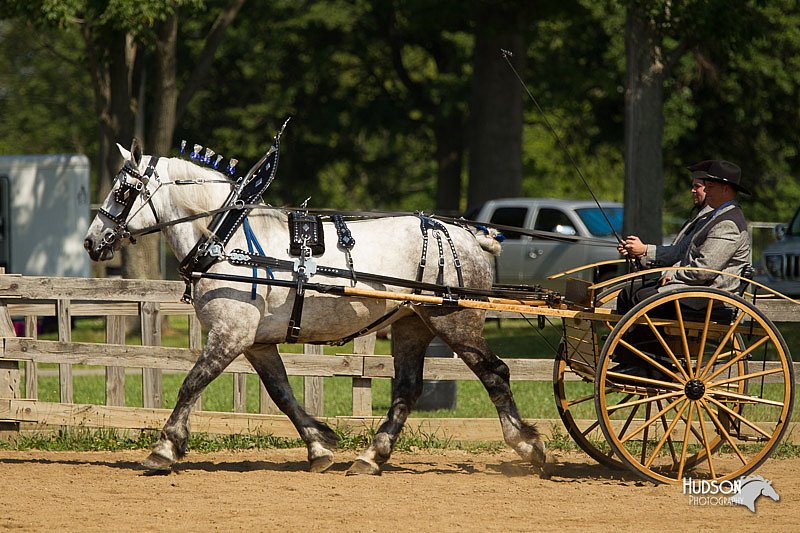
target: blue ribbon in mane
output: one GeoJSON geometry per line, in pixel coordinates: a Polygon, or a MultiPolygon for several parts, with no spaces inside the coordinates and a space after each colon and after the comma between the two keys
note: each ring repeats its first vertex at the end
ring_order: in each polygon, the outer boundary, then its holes
{"type": "MultiPolygon", "coordinates": [[[[254,246],[260,255],[265,255],[265,254],[252,229],[246,216],[244,217],[243,224],[249,253],[253,253],[254,246]]],[[[251,299],[255,301],[257,293],[257,284],[253,282],[251,292],[251,299]]],[[[253,270],[253,278],[258,279],[258,269],[254,265],[253,270]]],[[[269,267],[267,267],[267,272],[270,278],[271,279],[275,279],[273,273],[269,267]]]]}

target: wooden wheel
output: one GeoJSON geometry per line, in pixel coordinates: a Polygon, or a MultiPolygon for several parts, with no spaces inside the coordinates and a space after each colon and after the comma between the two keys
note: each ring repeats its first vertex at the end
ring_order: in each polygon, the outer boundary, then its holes
{"type": "Polygon", "coordinates": [[[748,474],[769,457],[787,429],[794,397],[794,384],[791,358],[784,340],[772,322],[760,311],[743,299],[721,290],[702,288],[683,288],[646,299],[622,317],[609,336],[601,352],[595,379],[595,405],[600,426],[616,457],[643,478],[657,482],[680,482],[685,477],[726,480],[748,474]],[[635,372],[615,373],[617,361],[635,361],[635,372]]]}
{"type": "Polygon", "coordinates": [[[573,348],[575,340],[565,336],[555,357],[553,376],[554,394],[558,413],[569,435],[582,450],[599,463],[612,469],[622,469],[626,466],[615,458],[610,448],[603,449],[596,443],[601,434],[599,428],[599,422],[595,416],[593,376],[596,368],[597,355],[585,358],[587,366],[580,365],[584,361],[577,361],[573,348]],[[579,424],[578,420],[595,420],[587,426],[579,424]]]}

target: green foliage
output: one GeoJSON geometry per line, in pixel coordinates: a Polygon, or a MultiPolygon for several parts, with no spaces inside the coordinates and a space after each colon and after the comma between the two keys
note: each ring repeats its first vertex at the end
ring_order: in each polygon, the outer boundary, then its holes
{"type": "Polygon", "coordinates": [[[0,20],[0,154],[14,154],[68,152],[90,153],[96,149],[95,131],[96,123],[91,111],[93,107],[88,73],[78,68],[82,56],[76,51],[81,48],[80,37],[76,32],[68,30],[59,31],[43,28],[33,31],[29,25],[0,20]]]}

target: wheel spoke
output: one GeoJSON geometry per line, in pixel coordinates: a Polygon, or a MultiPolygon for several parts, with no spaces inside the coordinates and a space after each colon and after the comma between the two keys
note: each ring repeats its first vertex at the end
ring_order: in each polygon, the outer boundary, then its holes
{"type": "Polygon", "coordinates": [[[713,461],[712,452],[709,445],[707,431],[706,433],[705,422],[703,418],[701,406],[703,404],[698,404],[697,412],[699,424],[701,429],[702,436],[701,440],[703,444],[706,453],[709,469],[712,479],[716,479],[716,475],[713,461]]]}
{"type": "MultiPolygon", "coordinates": [[[[664,415],[661,415],[660,419],[662,424],[662,428],[664,429],[665,435],[667,435],[667,442],[669,446],[670,454],[672,458],[674,464],[676,461],[676,457],[674,444],[671,435],[671,433],[668,429],[668,425],[664,415]]],[[[661,403],[660,401],[656,403],[660,409],[661,407],[661,403]]]]}
{"type": "Polygon", "coordinates": [[[599,420],[595,420],[585,431],[580,432],[585,437],[595,429],[599,424],[599,420]]]}
{"type": "MultiPolygon", "coordinates": [[[[666,441],[670,438],[672,431],[680,419],[680,416],[690,402],[686,399],[682,405],[678,410],[678,414],[665,429],[664,434],[654,448],[653,452],[644,465],[649,468],[666,441]]],[[[663,414],[674,407],[679,402],[685,400],[682,398],[677,400],[669,405],[652,418],[653,421],[661,417],[663,424],[663,414]]],[[[674,450],[672,452],[673,464],[675,461],[674,450]]]]}
{"type": "Polygon", "coordinates": [[[761,434],[768,439],[771,438],[771,434],[758,427],[755,423],[750,421],[742,416],[734,410],[731,409],[723,403],[719,401],[712,397],[709,397],[709,400],[730,415],[739,420],[745,424],[761,434]]]}
{"type": "Polygon", "coordinates": [[[643,316],[647,322],[648,325],[659,342],[674,364],[678,369],[683,377],[684,380],[688,380],[689,376],[681,363],[680,363],[672,350],[648,315],[645,313],[643,316]]]}
{"type": "MultiPolygon", "coordinates": [[[[702,436],[698,431],[696,428],[692,427],[691,430],[694,436],[700,441],[702,440],[702,436]]],[[[684,416],[683,419],[685,423],[686,421],[685,417],[684,416]]]]}
{"type": "Polygon", "coordinates": [[[686,425],[684,433],[684,438],[681,453],[680,462],[678,466],[678,473],[677,478],[679,479],[682,477],[685,465],[687,452],[689,443],[689,436],[691,425],[694,402],[689,401],[689,406],[686,425]]]}
{"type": "Polygon", "coordinates": [[[783,368],[779,367],[770,369],[743,375],[739,375],[716,382],[708,382],[706,385],[707,388],[717,387],[718,386],[736,382],[746,380],[757,378],[759,377],[783,372],[783,368]]]}
{"type": "Polygon", "coordinates": [[[708,391],[709,397],[713,396],[718,398],[718,396],[740,400],[747,403],[766,405],[777,407],[783,407],[784,403],[779,401],[769,400],[755,396],[748,396],[748,395],[721,390],[708,391]]]}
{"type": "Polygon", "coordinates": [[[671,370],[662,365],[652,358],[620,337],[619,343],[635,354],[649,364],[670,377],[675,381],[680,381],[680,378],[671,370]]]}
{"type": "Polygon", "coordinates": [[[709,407],[705,399],[701,399],[700,401],[706,409],[711,419],[718,431],[733,449],[743,464],[747,464],[747,461],[730,435],[723,425],[709,407]]]}
{"type": "Polygon", "coordinates": [[[745,313],[739,313],[735,320],[732,323],[721,340],[717,348],[707,364],[706,367],[699,376],[700,379],[704,379],[706,375],[710,370],[722,351],[725,345],[727,344],[731,337],[735,332],[739,324],[744,319],[745,313]]]}
{"type": "MultiPolygon", "coordinates": [[[[769,337],[765,336],[752,344],[733,358],[728,361],[710,375],[703,379],[709,381],[715,378],[715,377],[729,368],[734,364],[741,360],[769,339],[769,337]]],[[[703,373],[707,373],[707,368],[703,373]]]]}
{"type": "Polygon", "coordinates": [[[594,399],[594,395],[592,394],[593,395],[589,395],[582,397],[566,402],[567,407],[571,407],[578,404],[594,399]]]}
{"type": "Polygon", "coordinates": [[[613,411],[621,408],[630,407],[640,404],[649,403],[662,399],[671,398],[684,395],[682,390],[673,392],[665,393],[653,396],[648,396],[644,398],[638,400],[634,400],[629,402],[620,403],[612,406],[607,406],[607,411],[613,411]]]}
{"type": "Polygon", "coordinates": [[[607,371],[607,376],[611,378],[616,378],[639,382],[644,384],[653,385],[661,388],[665,388],[679,390],[683,390],[683,385],[677,383],[658,380],[621,373],[611,371],[607,371]]]}
{"type": "Polygon", "coordinates": [[[696,372],[699,373],[702,365],[701,365],[705,349],[705,345],[711,320],[711,314],[713,306],[713,300],[709,299],[708,301],[703,329],[702,331],[699,349],[696,360],[696,372]]]}
{"type": "Polygon", "coordinates": [[[675,405],[684,399],[682,397],[675,400],[660,410],[656,414],[649,418],[635,430],[624,438],[625,439],[621,438],[621,433],[618,437],[622,443],[627,442],[643,430],[648,427],[654,422],[661,416],[668,411],[674,408],[675,405]]]}
{"type": "Polygon", "coordinates": [[[685,330],[682,312],[680,307],[680,303],[677,298],[674,302],[678,324],[681,335],[681,341],[686,361],[686,365],[688,372],[690,378],[694,378],[694,370],[692,366],[691,357],[685,330]]]}
{"type": "MultiPolygon", "coordinates": [[[[636,405],[631,411],[617,436],[618,439],[621,439],[623,434],[626,432],[630,425],[633,421],[641,405],[636,405]]],[[[632,397],[631,394],[628,398],[632,397]]]]}

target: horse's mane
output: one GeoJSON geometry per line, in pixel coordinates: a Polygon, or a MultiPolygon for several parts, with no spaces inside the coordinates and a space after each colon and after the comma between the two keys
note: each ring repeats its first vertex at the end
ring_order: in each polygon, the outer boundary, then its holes
{"type": "MultiPolygon", "coordinates": [[[[170,192],[171,198],[175,207],[186,209],[191,214],[200,213],[220,208],[230,189],[219,183],[206,184],[186,185],[173,186],[170,192]]],[[[230,181],[225,175],[212,169],[203,167],[179,158],[170,158],[168,167],[170,179],[174,181],[179,180],[197,180],[230,181]]]]}
{"type": "MultiPolygon", "coordinates": [[[[175,185],[171,187],[170,194],[173,205],[177,208],[183,208],[190,214],[195,214],[212,211],[221,207],[230,192],[231,188],[220,182],[224,180],[233,185],[232,181],[224,174],[210,168],[207,168],[179,158],[170,158],[168,166],[170,181],[183,180],[207,180],[212,182],[184,185],[175,185]]],[[[286,214],[277,209],[253,211],[252,215],[268,217],[273,217],[282,222],[287,220],[286,214]]],[[[195,226],[204,231],[209,221],[209,216],[194,221],[195,226]]]]}

